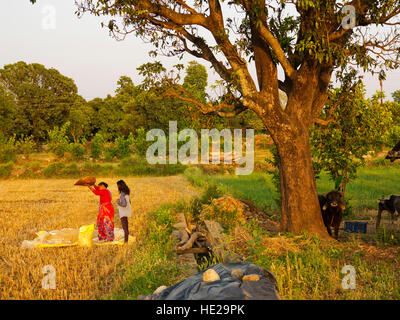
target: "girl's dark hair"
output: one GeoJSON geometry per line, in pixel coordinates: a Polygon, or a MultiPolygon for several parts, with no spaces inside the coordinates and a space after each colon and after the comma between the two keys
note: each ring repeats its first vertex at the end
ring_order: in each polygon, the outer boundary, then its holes
{"type": "Polygon", "coordinates": [[[104,182],[101,182],[97,185],[100,186],[102,185],[106,188],[108,188],[108,184],[104,182]]]}
{"type": "Polygon", "coordinates": [[[123,180],[119,180],[117,183],[118,189],[120,193],[122,192],[127,195],[130,195],[130,190],[129,188],[123,180]]]}

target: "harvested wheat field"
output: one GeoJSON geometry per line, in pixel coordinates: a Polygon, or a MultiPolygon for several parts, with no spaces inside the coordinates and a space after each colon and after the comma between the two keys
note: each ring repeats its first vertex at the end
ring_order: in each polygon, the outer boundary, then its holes
{"type": "MultiPolygon", "coordinates": [[[[131,197],[133,208],[132,216],[129,220],[130,233],[136,236],[137,243],[127,246],[95,246],[91,248],[77,247],[24,249],[20,247],[23,240],[36,238],[35,233],[41,230],[58,230],[64,228],[78,228],[83,225],[96,222],[99,198],[91,193],[88,188],[73,186],[76,179],[50,180],[20,180],[0,181],[0,235],[1,239],[0,254],[0,299],[94,299],[106,296],[121,280],[121,270],[134,253],[141,240],[141,229],[149,212],[166,203],[172,203],[197,195],[196,189],[189,185],[183,177],[159,177],[155,178],[125,178],[132,191],[131,197]],[[42,268],[47,265],[52,265],[56,272],[56,289],[46,290],[42,288],[42,280],[44,276],[42,268]]],[[[113,202],[119,197],[116,185],[117,178],[98,178],[98,182],[106,180],[113,195],[113,202]]],[[[122,227],[116,210],[114,222],[116,227],[122,227]]]]}

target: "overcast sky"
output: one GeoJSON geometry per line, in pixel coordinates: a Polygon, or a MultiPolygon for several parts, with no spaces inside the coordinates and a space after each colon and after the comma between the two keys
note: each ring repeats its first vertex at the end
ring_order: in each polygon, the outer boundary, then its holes
{"type": "MultiPolygon", "coordinates": [[[[141,83],[136,68],[142,64],[154,60],[147,55],[152,47],[131,35],[124,41],[118,42],[110,37],[107,30],[100,25],[102,19],[87,14],[80,20],[75,14],[76,9],[73,0],[39,0],[36,5],[31,5],[28,0],[2,0],[3,5],[0,14],[0,33],[1,37],[0,62],[0,68],[7,64],[23,61],[30,63],[39,63],[44,65],[48,68],[55,68],[65,75],[75,80],[80,94],[87,99],[98,97],[104,98],[108,94],[113,94],[120,76],[125,75],[132,77],[135,84],[141,83]],[[51,13],[53,7],[55,11],[55,28],[52,28],[52,20],[46,19],[51,13]]],[[[400,88],[400,69],[389,74],[384,84],[384,89],[387,95],[400,88]]],[[[368,97],[379,90],[379,82],[377,77],[365,76],[368,97]]],[[[178,62],[178,58],[169,58],[160,56],[157,60],[161,60],[166,67],[171,67],[178,62]]],[[[209,84],[213,83],[218,77],[209,69],[209,84]]],[[[190,56],[186,56],[184,63],[195,59],[190,56]]],[[[205,61],[198,61],[208,66],[205,61]]]]}

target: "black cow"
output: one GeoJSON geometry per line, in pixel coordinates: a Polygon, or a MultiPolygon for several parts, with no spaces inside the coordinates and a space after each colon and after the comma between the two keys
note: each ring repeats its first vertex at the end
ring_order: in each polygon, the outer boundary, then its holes
{"type": "Polygon", "coordinates": [[[334,227],[335,235],[335,239],[338,239],[339,228],[342,220],[343,212],[345,210],[345,206],[343,203],[343,197],[342,193],[336,191],[332,191],[327,194],[322,195],[318,195],[320,205],[323,219],[325,225],[330,236],[332,235],[331,227],[334,227]]]}
{"type": "Polygon", "coordinates": [[[393,162],[400,158],[400,141],[392,150],[388,152],[388,156],[387,154],[386,159],[390,159],[392,163],[393,162]]]}
{"type": "Polygon", "coordinates": [[[394,218],[400,215],[400,196],[396,195],[392,195],[389,199],[384,198],[380,199],[379,206],[378,214],[376,223],[376,227],[377,229],[380,225],[382,212],[384,211],[388,211],[390,213],[391,217],[391,221],[393,222],[394,218]]]}

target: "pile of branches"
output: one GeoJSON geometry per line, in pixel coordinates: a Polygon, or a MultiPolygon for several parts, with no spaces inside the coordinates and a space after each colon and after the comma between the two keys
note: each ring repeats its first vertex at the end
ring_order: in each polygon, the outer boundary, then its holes
{"type": "Polygon", "coordinates": [[[179,237],[180,241],[177,248],[177,254],[185,254],[189,253],[198,254],[205,254],[210,252],[210,245],[207,240],[205,232],[196,231],[195,229],[192,233],[188,228],[180,228],[179,231],[179,237]]]}

